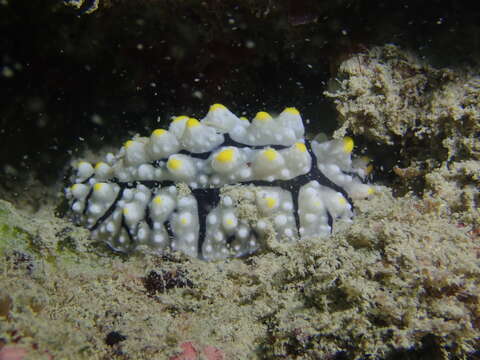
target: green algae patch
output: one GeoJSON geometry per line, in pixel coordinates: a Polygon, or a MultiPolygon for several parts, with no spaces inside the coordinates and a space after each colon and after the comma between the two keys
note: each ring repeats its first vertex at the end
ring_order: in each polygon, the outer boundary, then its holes
{"type": "Polygon", "coordinates": [[[33,235],[26,230],[19,226],[19,221],[15,218],[15,214],[12,212],[13,208],[10,203],[0,200],[0,255],[4,255],[5,251],[9,248],[16,246],[26,247],[30,244],[32,244],[33,235]]]}

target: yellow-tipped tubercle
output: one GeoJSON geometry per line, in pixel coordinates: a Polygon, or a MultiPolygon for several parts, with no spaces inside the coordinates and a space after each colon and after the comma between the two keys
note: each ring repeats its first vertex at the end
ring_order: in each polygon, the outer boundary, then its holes
{"type": "Polygon", "coordinates": [[[307,150],[306,145],[304,143],[298,142],[296,143],[295,144],[296,149],[300,151],[301,152],[306,152],[307,150]]]}
{"type": "Polygon", "coordinates": [[[228,148],[230,149],[225,149],[219,152],[216,157],[216,160],[223,163],[227,163],[233,161],[235,153],[234,149],[228,148]]]}
{"type": "Polygon", "coordinates": [[[167,167],[172,170],[177,170],[181,168],[182,166],[182,161],[179,159],[174,158],[170,158],[167,163],[167,167]]]}
{"type": "Polygon", "coordinates": [[[271,209],[275,206],[277,202],[275,198],[271,197],[266,197],[265,199],[267,207],[271,209]]]}
{"type": "Polygon", "coordinates": [[[278,152],[274,149],[270,148],[265,150],[264,150],[263,154],[269,161],[273,161],[277,158],[278,154],[278,152]]]}
{"type": "Polygon", "coordinates": [[[299,111],[294,107],[288,107],[284,109],[284,112],[288,113],[292,115],[300,115],[299,111]]]}
{"type": "Polygon", "coordinates": [[[264,121],[268,121],[272,119],[271,115],[269,113],[262,111],[257,113],[255,118],[258,120],[264,121]]]}
{"type": "Polygon", "coordinates": [[[159,195],[158,195],[154,197],[153,201],[154,203],[159,205],[161,204],[163,200],[161,196],[159,195]]]}
{"type": "Polygon", "coordinates": [[[159,137],[163,135],[168,132],[164,129],[157,129],[153,131],[152,135],[159,137]]]}
{"type": "Polygon", "coordinates": [[[343,142],[343,149],[345,153],[351,153],[353,149],[354,145],[354,142],[352,138],[347,136],[348,137],[344,137],[343,142]]]}
{"type": "Polygon", "coordinates": [[[176,123],[174,122],[178,122],[184,120],[188,120],[189,118],[188,116],[182,115],[180,116],[174,117],[172,121],[172,122],[176,123]]]}
{"type": "Polygon", "coordinates": [[[224,105],[217,103],[210,106],[210,111],[223,110],[227,109],[224,105]]]}
{"type": "Polygon", "coordinates": [[[200,123],[197,119],[193,118],[189,118],[187,122],[187,127],[190,128],[196,127],[200,125],[200,123]]]}
{"type": "Polygon", "coordinates": [[[94,186],[94,191],[100,191],[105,185],[105,183],[96,183],[94,186]]]}

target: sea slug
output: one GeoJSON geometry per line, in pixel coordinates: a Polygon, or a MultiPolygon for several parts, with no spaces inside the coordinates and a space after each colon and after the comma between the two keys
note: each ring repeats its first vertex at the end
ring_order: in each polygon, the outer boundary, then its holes
{"type": "Polygon", "coordinates": [[[125,143],[117,154],[108,153],[102,162],[75,161],[70,179],[71,185],[65,190],[75,222],[90,228],[93,238],[105,242],[116,251],[129,252],[141,244],[160,250],[170,248],[201,259],[210,260],[241,256],[255,252],[266,238],[273,234],[280,240],[291,241],[309,237],[324,237],[330,234],[334,222],[339,219],[349,221],[353,217],[352,200],[369,196],[374,189],[364,182],[370,168],[367,158],[352,159],[353,140],[348,138],[326,141],[309,141],[304,138],[304,127],[299,111],[288,107],[275,118],[266,112],[258,112],[252,121],[238,117],[221,104],[214,104],[202,121],[186,116],[176,116],[167,129],[155,129],[149,137],[137,136],[125,143]]]}

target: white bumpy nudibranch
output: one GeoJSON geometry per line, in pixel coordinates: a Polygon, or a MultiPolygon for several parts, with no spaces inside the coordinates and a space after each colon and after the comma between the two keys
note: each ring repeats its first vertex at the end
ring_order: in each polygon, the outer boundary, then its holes
{"type": "Polygon", "coordinates": [[[349,138],[321,142],[305,140],[303,122],[296,108],[287,108],[275,118],[265,112],[259,112],[252,121],[237,117],[223,105],[215,104],[201,121],[185,116],[175,117],[167,130],[158,128],[148,137],[136,137],[126,142],[117,154],[107,153],[104,161],[94,164],[84,161],[75,162],[71,179],[72,185],[65,190],[76,221],[88,227],[95,239],[106,242],[113,249],[129,253],[141,244],[160,250],[168,248],[207,260],[212,260],[249,254],[258,249],[265,237],[273,235],[282,240],[291,241],[309,237],[323,237],[330,234],[334,220],[350,221],[353,215],[351,200],[369,196],[374,189],[363,182],[371,169],[366,158],[352,159],[353,140],[349,138]],[[252,206],[241,209],[240,202],[225,191],[234,185],[246,194],[252,206]]]}

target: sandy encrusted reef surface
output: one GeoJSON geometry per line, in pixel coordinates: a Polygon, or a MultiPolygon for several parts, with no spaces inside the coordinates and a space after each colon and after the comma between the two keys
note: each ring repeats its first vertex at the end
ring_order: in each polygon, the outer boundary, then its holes
{"type": "Polygon", "coordinates": [[[393,46],[387,45],[354,56],[341,64],[335,86],[326,94],[336,102],[341,127],[337,135],[346,132],[378,146],[377,151],[383,153],[384,168],[378,179],[387,178],[389,186],[380,186],[373,199],[356,202],[356,219],[350,226],[339,226],[331,238],[285,246],[272,239],[264,252],[247,258],[215,263],[208,263],[173,254],[158,256],[143,252],[129,257],[121,257],[90,241],[86,230],[74,227],[68,220],[54,217],[56,200],[49,199],[34,215],[17,210],[11,203],[0,201],[0,284],[0,355],[15,351],[25,358],[188,359],[303,358],[307,359],[400,358],[460,358],[477,350],[480,333],[479,198],[479,79],[473,70],[436,69],[393,46]]]}
{"type": "Polygon", "coordinates": [[[362,136],[378,146],[383,146],[383,151],[386,155],[387,170],[393,170],[396,176],[395,182],[396,190],[404,193],[410,189],[418,193],[430,191],[435,195],[446,199],[459,211],[473,209],[479,200],[474,188],[478,186],[479,176],[480,144],[480,75],[478,69],[438,69],[393,45],[376,47],[367,52],[355,55],[341,64],[336,78],[331,80],[330,90],[326,92],[327,96],[333,98],[339,114],[340,127],[336,132],[336,136],[341,136],[347,131],[355,136],[362,136]],[[448,179],[448,184],[439,184],[439,179],[448,179]],[[448,186],[453,187],[455,194],[447,190],[448,186]]]}

